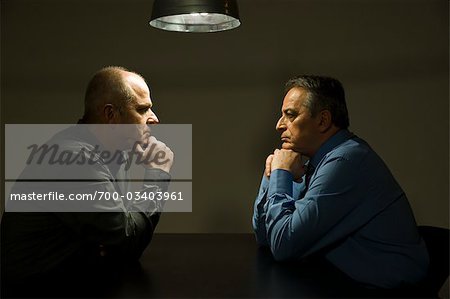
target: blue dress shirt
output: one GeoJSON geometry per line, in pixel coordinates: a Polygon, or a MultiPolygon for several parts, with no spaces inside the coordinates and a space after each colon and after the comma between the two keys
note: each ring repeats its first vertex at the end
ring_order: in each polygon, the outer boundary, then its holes
{"type": "Polygon", "coordinates": [[[305,176],[300,183],[294,182],[292,174],[288,171],[279,169],[272,171],[269,179],[264,175],[254,207],[253,226],[259,244],[269,246],[276,260],[299,259],[320,251],[333,264],[352,278],[362,283],[385,288],[390,288],[417,282],[424,278],[427,272],[429,261],[426,247],[417,230],[415,219],[405,194],[382,160],[370,147],[367,143],[346,130],[341,130],[325,142],[309,161],[315,169],[312,175],[307,190],[305,184],[305,176]]]}

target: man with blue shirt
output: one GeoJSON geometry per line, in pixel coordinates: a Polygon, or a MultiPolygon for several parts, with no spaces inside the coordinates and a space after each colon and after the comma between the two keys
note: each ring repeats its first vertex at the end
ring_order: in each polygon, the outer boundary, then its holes
{"type": "Polygon", "coordinates": [[[287,81],[281,116],[276,126],[281,135],[282,147],[268,156],[259,192],[254,205],[253,225],[258,244],[269,247],[276,260],[300,259],[313,255],[320,255],[353,279],[366,285],[384,288],[393,288],[415,283],[423,279],[427,272],[429,260],[426,246],[418,232],[413,214],[405,194],[382,160],[365,141],[348,131],[349,120],[343,87],[340,82],[332,78],[315,76],[300,76],[287,81]],[[306,165],[302,163],[304,157],[309,159],[306,165]]]}

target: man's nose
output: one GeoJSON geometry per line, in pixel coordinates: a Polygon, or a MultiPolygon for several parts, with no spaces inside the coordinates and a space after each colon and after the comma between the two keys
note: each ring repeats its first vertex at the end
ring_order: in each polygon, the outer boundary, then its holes
{"type": "Polygon", "coordinates": [[[146,123],[149,124],[157,124],[159,123],[159,119],[158,118],[154,112],[150,110],[150,114],[148,118],[146,123]]]}
{"type": "Polygon", "coordinates": [[[285,126],[284,119],[283,115],[278,121],[276,125],[276,130],[280,131],[284,131],[286,127],[285,126]]]}

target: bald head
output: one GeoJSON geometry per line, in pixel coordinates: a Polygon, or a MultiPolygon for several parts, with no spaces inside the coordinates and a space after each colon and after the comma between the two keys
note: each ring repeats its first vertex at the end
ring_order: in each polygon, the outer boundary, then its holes
{"type": "Polygon", "coordinates": [[[85,110],[83,120],[88,123],[103,123],[102,115],[105,105],[111,105],[120,110],[138,96],[136,86],[149,90],[143,77],[136,73],[130,71],[125,68],[116,66],[109,66],[98,71],[91,80],[88,85],[85,96],[85,110]]]}

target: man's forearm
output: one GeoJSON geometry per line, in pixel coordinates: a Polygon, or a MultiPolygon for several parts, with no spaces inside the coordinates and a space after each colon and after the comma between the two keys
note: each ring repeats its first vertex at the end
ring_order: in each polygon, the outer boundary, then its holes
{"type": "Polygon", "coordinates": [[[266,200],[269,181],[267,177],[264,174],[260,186],[259,192],[254,204],[254,211],[252,221],[253,229],[255,233],[256,239],[258,243],[263,246],[268,246],[269,244],[267,240],[267,236],[265,224],[266,220],[266,200]]]}

